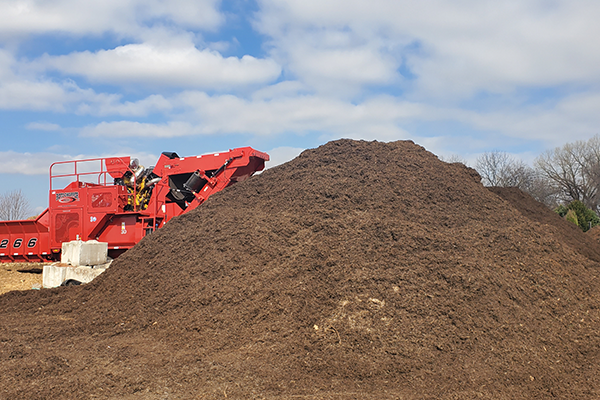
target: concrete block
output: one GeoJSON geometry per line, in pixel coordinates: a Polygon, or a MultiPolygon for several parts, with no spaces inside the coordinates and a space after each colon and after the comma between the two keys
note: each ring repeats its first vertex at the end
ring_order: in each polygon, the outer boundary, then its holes
{"type": "Polygon", "coordinates": [[[108,243],[104,242],[99,242],[95,240],[85,241],[76,240],[74,241],[62,243],[61,262],[63,264],[68,264],[74,266],[91,266],[105,264],[108,260],[108,243]]]}
{"type": "Polygon", "coordinates": [[[109,267],[112,262],[112,259],[106,263],[98,266],[81,266],[77,267],[60,263],[56,263],[48,265],[44,265],[43,270],[43,288],[51,288],[60,286],[65,282],[69,280],[74,280],[83,283],[88,283],[101,274],[109,267]]]}
{"type": "Polygon", "coordinates": [[[44,265],[43,270],[43,287],[46,288],[59,287],[65,280],[66,268],[62,267],[58,267],[58,264],[51,264],[49,265],[44,265]]]}

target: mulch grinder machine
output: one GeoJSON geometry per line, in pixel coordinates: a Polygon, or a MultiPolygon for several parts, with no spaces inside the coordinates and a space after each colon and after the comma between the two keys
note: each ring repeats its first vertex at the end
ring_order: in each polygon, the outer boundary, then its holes
{"type": "Polygon", "coordinates": [[[108,255],[114,258],[135,245],[145,236],[162,226],[172,218],[187,212],[202,204],[213,194],[262,170],[269,156],[250,147],[241,147],[224,152],[188,157],[180,157],[174,152],[163,152],[154,167],[144,168],[137,160],[130,157],[116,157],[56,162],[50,166],[50,184],[49,207],[33,220],[0,221],[0,262],[39,262],[60,260],[62,243],[74,240],[95,240],[108,243],[108,255]],[[64,189],[56,189],[57,185],[64,189]]]}

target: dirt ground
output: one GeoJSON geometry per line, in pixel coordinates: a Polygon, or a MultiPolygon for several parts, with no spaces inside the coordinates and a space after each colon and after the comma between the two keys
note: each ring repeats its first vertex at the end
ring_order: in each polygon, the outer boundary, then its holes
{"type": "Polygon", "coordinates": [[[30,290],[33,288],[40,289],[42,285],[42,274],[43,264],[39,263],[0,263],[0,294],[1,294],[14,290],[30,290]]]}
{"type": "Polygon", "coordinates": [[[387,143],[340,140],[302,153],[299,157],[218,193],[197,209],[173,220],[115,261],[109,270],[88,285],[0,294],[0,399],[227,399],[600,399],[600,244],[518,190],[484,188],[476,172],[460,164],[446,164],[421,147],[407,141],[387,143]]]}

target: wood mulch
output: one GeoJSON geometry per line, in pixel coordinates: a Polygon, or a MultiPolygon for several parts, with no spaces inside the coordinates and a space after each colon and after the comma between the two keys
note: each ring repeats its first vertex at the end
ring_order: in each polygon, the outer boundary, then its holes
{"type": "Polygon", "coordinates": [[[340,140],[303,153],[299,157],[216,194],[200,207],[171,221],[115,261],[109,270],[88,285],[31,291],[13,291],[0,296],[0,399],[59,399],[87,398],[108,399],[476,399],[600,399],[600,244],[519,192],[483,188],[477,173],[461,164],[447,164],[409,140],[389,143],[340,140]]]}

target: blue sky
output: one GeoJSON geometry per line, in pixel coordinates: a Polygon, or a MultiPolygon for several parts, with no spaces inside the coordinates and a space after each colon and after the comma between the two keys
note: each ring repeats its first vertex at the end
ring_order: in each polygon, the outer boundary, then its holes
{"type": "Polygon", "coordinates": [[[300,151],[340,138],[388,141],[410,139],[443,158],[458,155],[472,165],[479,154],[490,150],[506,151],[528,162],[545,150],[598,134],[600,99],[600,2],[593,0],[420,0],[256,0],[109,0],[93,3],[70,0],[3,0],[0,6],[0,181],[3,193],[21,189],[37,212],[48,206],[48,167],[54,161],[122,155],[137,156],[146,167],[153,164],[163,150],[193,155],[249,145],[272,155],[272,166],[295,157],[300,151]]]}

